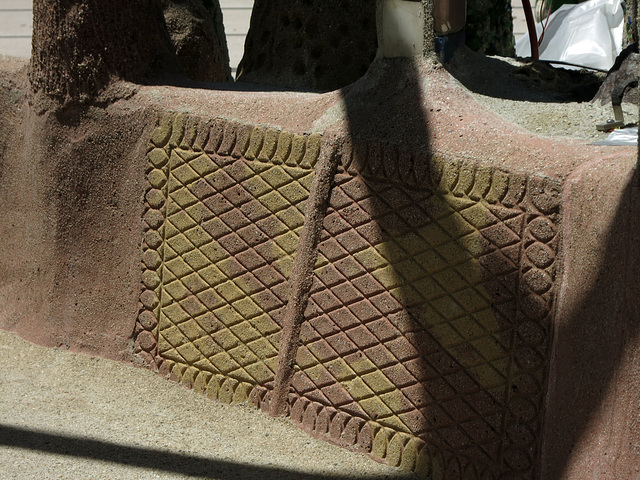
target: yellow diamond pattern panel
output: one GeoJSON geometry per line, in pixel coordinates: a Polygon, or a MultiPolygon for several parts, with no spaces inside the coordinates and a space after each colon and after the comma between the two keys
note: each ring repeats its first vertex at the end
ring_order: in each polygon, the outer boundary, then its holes
{"type": "Polygon", "coordinates": [[[441,194],[339,175],[319,249],[324,261],[318,266],[297,360],[301,369],[292,382],[298,394],[313,402],[332,407],[399,432],[410,433],[488,466],[499,459],[513,360],[511,356],[514,327],[507,312],[515,309],[518,287],[519,262],[525,216],[521,208],[505,208],[450,194],[441,194]]]}
{"type": "Polygon", "coordinates": [[[281,318],[288,294],[286,281],[290,274],[301,228],[304,222],[304,209],[313,176],[313,169],[206,153],[183,148],[174,148],[171,152],[168,168],[166,219],[164,232],[161,304],[158,333],[159,355],[175,364],[181,364],[252,385],[266,385],[272,382],[276,370],[281,318]]]}

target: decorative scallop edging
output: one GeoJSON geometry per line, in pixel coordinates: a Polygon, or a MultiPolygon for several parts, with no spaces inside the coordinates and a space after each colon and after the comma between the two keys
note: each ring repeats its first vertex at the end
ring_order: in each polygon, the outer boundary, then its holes
{"type": "MultiPolygon", "coordinates": [[[[430,188],[437,192],[508,207],[523,206],[527,214],[519,283],[524,291],[517,315],[530,315],[550,325],[545,338],[530,332],[517,332],[514,346],[523,352],[515,371],[525,371],[538,379],[536,391],[528,391],[526,400],[534,399],[539,405],[546,386],[546,365],[551,329],[550,324],[554,301],[555,257],[559,242],[557,223],[559,219],[559,182],[553,179],[511,173],[465,161],[418,158],[402,147],[355,141],[342,150],[342,169],[351,174],[401,182],[411,187],[430,188]],[[535,361],[536,355],[544,361],[535,361]]],[[[228,403],[252,402],[267,411],[271,393],[266,389],[163,359],[158,355],[157,332],[161,290],[162,247],[167,193],[168,160],[172,150],[177,148],[249,160],[309,168],[314,168],[319,157],[322,138],[319,134],[299,135],[275,129],[222,120],[202,121],[181,115],[164,115],[151,136],[147,154],[149,165],[147,173],[148,186],[145,194],[144,233],[142,248],[142,290],[135,334],[135,351],[144,363],[155,366],[179,381],[210,397],[228,403]]],[[[495,472],[479,471],[477,466],[454,454],[450,456],[434,450],[417,437],[382,426],[373,421],[351,416],[334,408],[293,396],[290,400],[289,413],[293,421],[320,438],[365,452],[391,465],[444,478],[449,475],[493,476],[495,472]]],[[[516,430],[530,427],[519,422],[518,406],[514,405],[510,422],[516,430]]],[[[521,448],[512,447],[519,452],[537,450],[539,446],[528,444],[521,448]]],[[[542,412],[538,410],[536,422],[540,428],[542,412]]]]}
{"type": "Polygon", "coordinates": [[[147,150],[148,166],[143,218],[142,265],[142,291],[140,297],[139,312],[134,333],[136,354],[143,364],[154,367],[178,381],[212,397],[228,403],[244,403],[248,400],[262,408],[268,407],[269,393],[264,387],[243,382],[164,359],[158,352],[158,325],[162,291],[162,268],[164,256],[163,248],[167,198],[168,166],[172,151],[177,150],[208,154],[312,170],[318,160],[322,138],[319,134],[300,135],[271,128],[240,123],[221,119],[201,120],[181,114],[166,114],[158,119],[156,128],[151,135],[147,150]]]}
{"type": "Polygon", "coordinates": [[[467,161],[420,157],[399,146],[353,139],[344,143],[340,152],[342,171],[351,175],[398,183],[413,188],[423,188],[492,205],[521,208],[526,216],[519,275],[520,295],[517,309],[518,321],[523,322],[513,339],[515,363],[511,367],[511,383],[517,389],[519,380],[527,382],[518,395],[512,395],[506,420],[505,431],[513,432],[501,452],[503,466],[497,469],[476,464],[455,452],[433,449],[420,438],[382,426],[373,421],[350,416],[333,407],[320,404],[295,395],[290,395],[290,413],[292,420],[313,435],[339,445],[368,453],[373,457],[404,469],[423,473],[428,472],[435,478],[499,478],[506,473],[533,476],[540,441],[552,330],[551,324],[555,298],[554,282],[556,277],[555,257],[560,243],[557,225],[560,220],[560,182],[552,178],[509,172],[467,161]],[[543,323],[546,332],[532,331],[530,319],[543,323]],[[532,423],[538,432],[531,431],[532,423]]]}

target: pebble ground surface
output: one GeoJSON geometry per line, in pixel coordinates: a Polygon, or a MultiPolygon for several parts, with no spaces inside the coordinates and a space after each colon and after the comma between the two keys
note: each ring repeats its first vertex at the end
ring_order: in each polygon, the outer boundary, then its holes
{"type": "Polygon", "coordinates": [[[413,475],[375,462],[367,457],[309,437],[286,419],[274,419],[250,406],[221,404],[197,394],[150,371],[117,362],[34,345],[9,332],[0,330],[0,479],[90,479],[94,480],[139,479],[181,480],[185,479],[348,480],[414,479],[413,475]]]}
{"type": "MultiPolygon", "coordinates": [[[[563,137],[569,139],[582,140],[588,143],[605,139],[610,133],[598,131],[595,126],[614,117],[611,102],[587,101],[572,100],[565,98],[570,90],[578,91],[581,87],[568,77],[564,69],[533,67],[527,61],[501,57],[490,57],[474,53],[464,49],[447,65],[447,69],[468,88],[468,91],[478,103],[511,123],[536,135],[547,137],[563,137]],[[531,73],[525,75],[522,70],[527,71],[542,69],[538,75],[531,73]]],[[[630,124],[638,122],[638,105],[624,101],[622,107],[626,122],[630,124]]],[[[606,74],[597,74],[602,82],[606,74]]],[[[574,77],[574,81],[580,80],[574,77]]]]}

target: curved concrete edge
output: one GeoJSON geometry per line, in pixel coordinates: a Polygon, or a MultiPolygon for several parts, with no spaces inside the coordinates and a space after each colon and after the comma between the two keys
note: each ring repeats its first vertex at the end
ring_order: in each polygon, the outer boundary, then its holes
{"type": "Polygon", "coordinates": [[[605,479],[636,478],[640,471],[638,379],[640,375],[640,257],[637,252],[640,241],[640,184],[635,162],[631,159],[610,158],[597,160],[583,165],[568,178],[564,188],[563,265],[562,280],[554,329],[554,348],[551,365],[540,478],[551,479],[601,478],[605,479]]]}
{"type": "Polygon", "coordinates": [[[0,178],[3,185],[0,189],[2,254],[0,260],[0,326],[41,345],[64,348],[131,362],[133,358],[133,332],[140,288],[140,253],[141,221],[144,195],[145,153],[155,116],[151,109],[112,106],[105,109],[92,108],[39,115],[31,110],[25,97],[24,82],[19,74],[15,82],[10,75],[2,79],[0,102],[0,178]]]}

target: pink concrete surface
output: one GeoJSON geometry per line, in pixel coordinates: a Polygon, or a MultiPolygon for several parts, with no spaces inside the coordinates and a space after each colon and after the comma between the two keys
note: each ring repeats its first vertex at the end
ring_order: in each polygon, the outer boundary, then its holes
{"type": "Polygon", "coordinates": [[[0,175],[3,185],[0,192],[2,252],[0,290],[0,322],[3,328],[14,331],[36,343],[130,361],[140,279],[140,227],[144,189],[144,154],[153,116],[139,108],[116,112],[110,108],[42,114],[32,111],[25,97],[26,80],[24,62],[20,70],[15,59],[8,59],[9,71],[3,69],[0,75],[1,106],[0,137],[0,175]]]}
{"type": "Polygon", "coordinates": [[[551,366],[542,461],[541,478],[582,478],[589,476],[605,479],[636,478],[640,473],[638,451],[640,405],[637,392],[640,364],[638,345],[638,330],[640,286],[637,281],[640,270],[638,251],[640,231],[640,183],[634,159],[595,160],[580,166],[568,178],[563,191],[564,218],[563,235],[564,241],[563,270],[554,329],[554,349],[551,366]]]}
{"type": "MultiPolygon", "coordinates": [[[[0,325],[38,343],[166,368],[170,362],[174,377],[204,392],[215,382],[217,397],[227,402],[249,400],[273,414],[285,413],[312,435],[371,454],[375,459],[440,478],[634,478],[638,475],[639,297],[637,148],[597,147],[574,141],[538,137],[512,125],[482,107],[440,67],[427,61],[392,60],[377,62],[361,80],[340,91],[323,94],[257,91],[238,85],[228,90],[151,86],[136,86],[137,93],[108,107],[37,114],[27,104],[25,74],[4,68],[0,74],[0,236],[4,245],[0,255],[0,325]],[[200,315],[209,288],[181,280],[186,292],[162,304],[163,287],[174,279],[162,269],[171,256],[156,253],[168,245],[180,255],[178,244],[160,235],[169,215],[180,215],[194,204],[205,204],[211,219],[222,218],[227,228],[206,224],[204,231],[225,248],[227,280],[251,290],[235,278],[261,278],[259,304],[277,327],[267,331],[275,351],[241,365],[248,376],[241,382],[215,364],[204,367],[202,350],[187,358],[172,344],[159,349],[156,328],[165,307],[178,306],[189,321],[200,315]],[[250,206],[258,193],[246,187],[247,166],[260,161],[266,169],[278,164],[278,135],[323,136],[306,205],[302,230],[295,226],[297,246],[292,268],[275,265],[280,281],[258,270],[282,228],[250,206]],[[166,135],[155,127],[180,112],[191,130],[174,120],[166,135]],[[164,168],[170,158],[176,168],[188,167],[202,174],[183,177],[164,168]],[[255,225],[264,220],[267,239],[258,238],[247,222],[255,214],[255,225]],[[448,327],[463,318],[470,337],[457,341],[462,332],[448,327]],[[170,192],[163,185],[176,179],[183,183],[170,192]],[[439,258],[446,266],[425,273],[439,258]],[[374,258],[376,252],[386,255],[388,267],[374,258]]],[[[209,338],[238,327],[213,322],[209,338]]],[[[183,260],[198,274],[192,257],[183,260]]],[[[187,252],[198,254],[195,243],[187,252]]]]}

